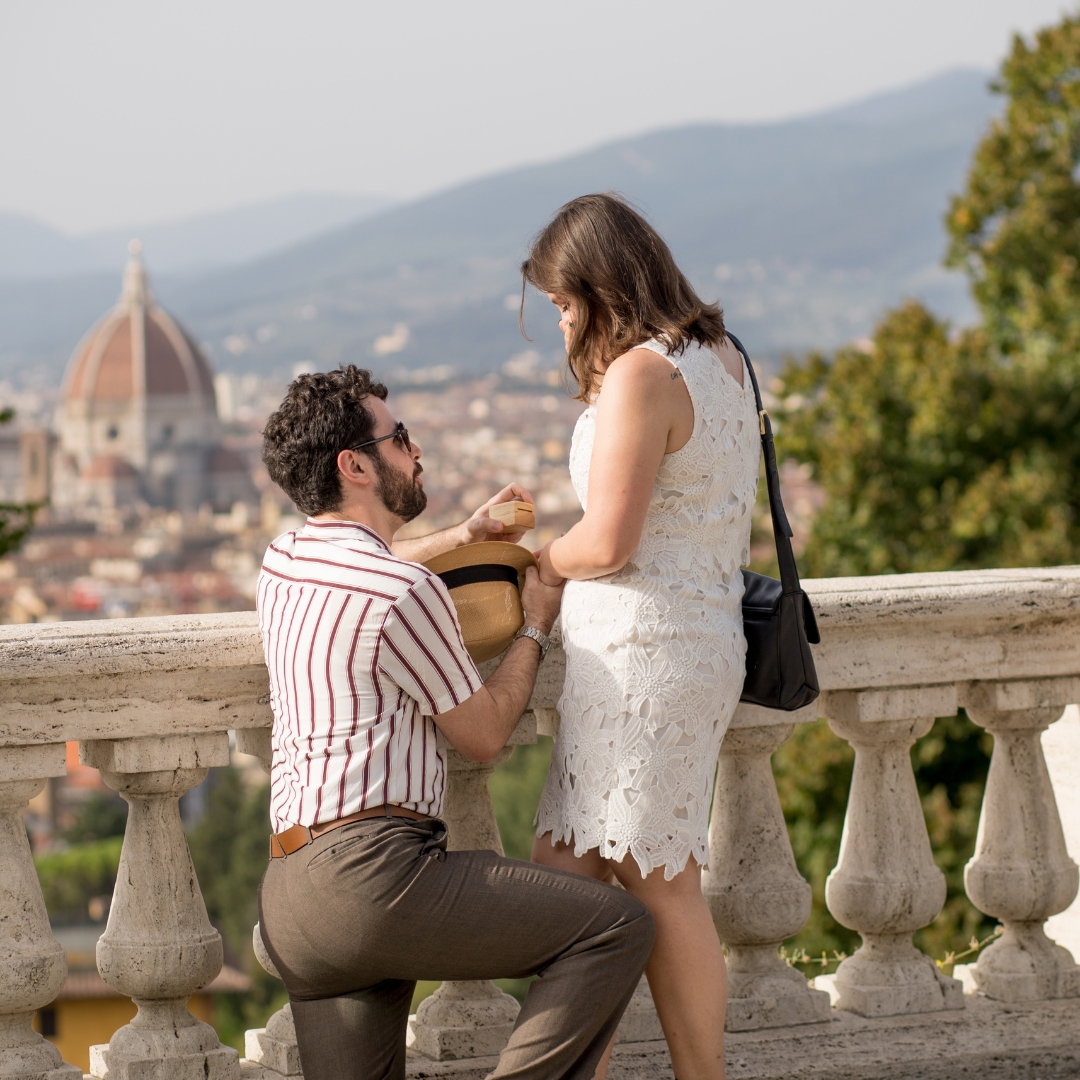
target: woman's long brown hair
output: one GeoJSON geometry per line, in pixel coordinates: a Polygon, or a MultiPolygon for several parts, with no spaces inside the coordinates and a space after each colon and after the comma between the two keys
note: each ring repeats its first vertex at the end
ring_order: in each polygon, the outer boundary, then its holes
{"type": "Polygon", "coordinates": [[[703,302],[678,268],[664,240],[621,196],[611,193],[584,195],[564,205],[536,238],[521,271],[523,277],[522,320],[525,282],[574,302],[574,324],[567,359],[570,371],[577,383],[579,400],[591,401],[603,371],[612,360],[649,339],[658,339],[673,353],[680,353],[693,341],[705,346],[717,345],[726,338],[721,307],[703,302]]]}

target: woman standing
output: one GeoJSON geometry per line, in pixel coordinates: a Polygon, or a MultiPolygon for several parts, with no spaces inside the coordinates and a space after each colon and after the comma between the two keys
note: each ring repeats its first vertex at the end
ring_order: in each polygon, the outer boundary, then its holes
{"type": "MultiPolygon", "coordinates": [[[[678,1080],[716,1080],[723,1075],[723,1030],[727,986],[723,954],[699,880],[706,862],[711,787],[720,743],[741,693],[744,677],[741,567],[747,560],[760,450],[754,395],[739,352],[726,337],[721,310],[700,300],[654,229],[617,195],[588,195],[566,204],[536,240],[521,272],[559,307],[570,370],[588,407],[577,423],[570,456],[571,477],[585,511],[582,521],[540,552],[540,577],[551,585],[567,579],[561,627],[567,666],[552,764],[538,810],[534,861],[619,883],[649,906],[657,931],[647,975],[678,1080]]],[[[607,1055],[596,1075],[606,1074],[607,1055]]]]}

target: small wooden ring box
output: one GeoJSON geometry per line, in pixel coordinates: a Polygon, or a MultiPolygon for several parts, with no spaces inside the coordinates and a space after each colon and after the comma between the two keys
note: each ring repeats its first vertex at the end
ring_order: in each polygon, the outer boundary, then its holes
{"type": "Polygon", "coordinates": [[[518,500],[492,505],[487,512],[492,519],[500,521],[504,527],[531,529],[535,528],[535,516],[533,504],[518,500]]]}

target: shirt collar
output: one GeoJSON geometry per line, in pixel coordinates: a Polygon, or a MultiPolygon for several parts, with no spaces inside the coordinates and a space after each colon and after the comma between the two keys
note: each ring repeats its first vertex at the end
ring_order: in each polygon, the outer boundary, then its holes
{"type": "Polygon", "coordinates": [[[308,517],[302,531],[305,535],[325,540],[356,540],[377,545],[382,550],[390,552],[390,547],[373,529],[358,522],[339,520],[316,521],[308,517]]]}

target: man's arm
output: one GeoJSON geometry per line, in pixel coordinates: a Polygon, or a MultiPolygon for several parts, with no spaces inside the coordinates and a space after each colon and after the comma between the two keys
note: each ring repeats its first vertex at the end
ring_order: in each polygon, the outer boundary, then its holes
{"type": "MultiPolygon", "coordinates": [[[[460,705],[432,718],[454,748],[469,759],[487,762],[503,748],[528,704],[536,678],[540,655],[539,645],[529,637],[514,640],[497,669],[480,689],[460,705]]],[[[563,586],[552,587],[542,584],[534,567],[526,569],[526,582],[521,594],[526,624],[549,634],[558,614],[563,586]]]]}
{"type": "Polygon", "coordinates": [[[497,540],[517,543],[527,530],[517,527],[504,527],[502,523],[488,516],[493,505],[520,499],[531,504],[534,500],[528,491],[516,484],[510,484],[476,510],[470,518],[458,525],[417,538],[395,541],[392,545],[393,554],[403,560],[416,563],[424,563],[447,551],[469,544],[490,540],[497,540]]]}

